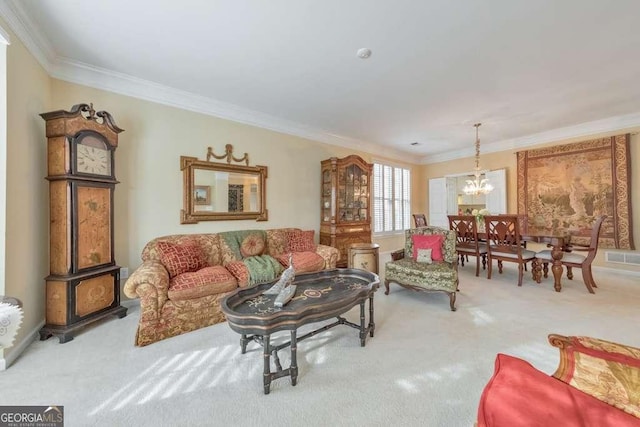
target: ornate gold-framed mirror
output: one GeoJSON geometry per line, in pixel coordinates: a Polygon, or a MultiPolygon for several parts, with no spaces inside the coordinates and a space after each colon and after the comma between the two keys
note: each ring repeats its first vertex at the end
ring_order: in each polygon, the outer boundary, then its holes
{"type": "Polygon", "coordinates": [[[249,161],[247,153],[240,159],[234,157],[232,153],[233,147],[227,143],[225,155],[217,156],[209,146],[206,160],[199,160],[195,157],[181,156],[180,161],[180,167],[183,173],[183,208],[181,212],[181,224],[190,224],[205,221],[255,219],[259,221],[268,221],[268,211],[266,207],[266,189],[267,167],[258,165],[254,166],[248,166],[249,161]],[[210,161],[211,157],[227,159],[227,163],[215,162],[210,161]],[[245,165],[231,165],[232,160],[238,162],[245,162],[245,165]]]}

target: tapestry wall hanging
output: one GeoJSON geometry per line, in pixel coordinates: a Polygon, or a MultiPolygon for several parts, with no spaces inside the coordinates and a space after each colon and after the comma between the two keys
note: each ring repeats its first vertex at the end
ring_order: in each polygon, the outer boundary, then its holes
{"type": "Polygon", "coordinates": [[[529,229],[548,232],[561,231],[569,231],[575,243],[588,244],[592,226],[598,216],[604,214],[608,216],[601,229],[599,246],[603,248],[634,249],[632,230],[630,197],[631,191],[629,145],[630,134],[616,136],[570,144],[517,152],[518,213],[527,215],[529,229]]]}

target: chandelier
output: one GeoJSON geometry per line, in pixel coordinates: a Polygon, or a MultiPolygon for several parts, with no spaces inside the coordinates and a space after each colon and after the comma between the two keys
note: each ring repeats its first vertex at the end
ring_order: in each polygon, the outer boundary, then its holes
{"type": "Polygon", "coordinates": [[[463,192],[467,195],[473,195],[486,194],[492,191],[493,187],[486,178],[480,179],[481,174],[479,165],[480,147],[480,141],[478,135],[478,129],[481,123],[477,123],[473,126],[476,128],[475,155],[475,180],[467,180],[463,192]]]}

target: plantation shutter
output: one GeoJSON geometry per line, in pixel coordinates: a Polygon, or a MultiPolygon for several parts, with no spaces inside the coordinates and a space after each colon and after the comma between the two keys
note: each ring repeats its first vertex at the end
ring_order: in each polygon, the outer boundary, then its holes
{"type": "Polygon", "coordinates": [[[410,171],[407,169],[393,167],[388,165],[374,164],[374,170],[373,195],[374,203],[373,218],[374,232],[385,232],[398,231],[410,228],[410,171]]]}

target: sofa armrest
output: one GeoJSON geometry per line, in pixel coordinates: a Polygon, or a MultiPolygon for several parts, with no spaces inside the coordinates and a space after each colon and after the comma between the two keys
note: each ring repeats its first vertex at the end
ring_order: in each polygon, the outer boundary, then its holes
{"type": "Polygon", "coordinates": [[[623,426],[627,427],[640,426],[640,420],[593,397],[538,370],[529,363],[519,358],[499,353],[496,358],[494,373],[482,392],[478,408],[477,427],[500,427],[561,426],[593,426],[604,427],[623,426]]]}
{"type": "Polygon", "coordinates": [[[336,268],[336,265],[340,254],[338,249],[331,246],[324,245],[318,244],[316,248],[316,253],[322,257],[325,261],[324,269],[332,269],[336,268]]]}
{"type": "Polygon", "coordinates": [[[595,338],[579,336],[565,336],[553,334],[548,336],[550,344],[560,349],[560,360],[559,367],[552,376],[598,399],[623,410],[628,413],[640,418],[640,361],[640,348],[632,347],[595,338]]]}
{"type": "Polygon", "coordinates": [[[404,258],[405,254],[405,250],[403,249],[399,249],[401,250],[398,250],[391,252],[391,257],[392,261],[396,261],[404,258]]]}
{"type": "Polygon", "coordinates": [[[157,314],[159,309],[168,300],[169,274],[165,267],[158,260],[147,260],[131,274],[125,283],[123,291],[126,296],[130,298],[141,298],[141,311],[144,313],[151,311],[157,314]]]}

